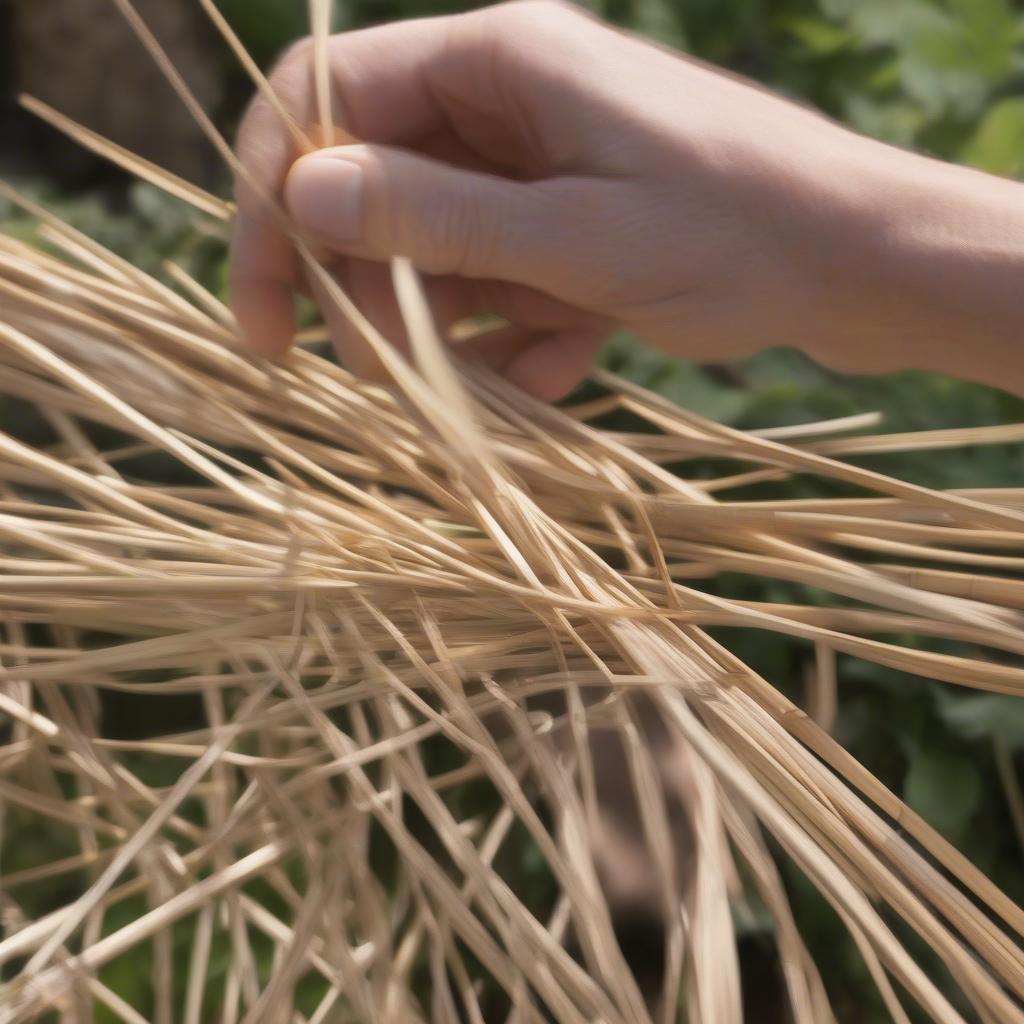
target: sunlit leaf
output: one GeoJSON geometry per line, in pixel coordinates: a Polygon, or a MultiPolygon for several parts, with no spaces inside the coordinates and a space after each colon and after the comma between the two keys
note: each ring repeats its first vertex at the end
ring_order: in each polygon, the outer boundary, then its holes
{"type": "Polygon", "coordinates": [[[817,18],[802,16],[794,16],[778,20],[779,27],[799,41],[808,53],[817,57],[832,56],[855,41],[855,35],[845,27],[817,18]]]}
{"type": "Polygon", "coordinates": [[[1015,97],[1001,100],[989,110],[960,154],[961,159],[965,162],[986,171],[1007,176],[1018,176],[1024,166],[1024,98],[1015,97]]]}
{"type": "Polygon", "coordinates": [[[966,737],[974,738],[999,739],[1012,747],[1024,744],[1024,703],[1018,698],[994,694],[985,694],[977,696],[950,698],[941,702],[940,709],[944,720],[966,737]]]}

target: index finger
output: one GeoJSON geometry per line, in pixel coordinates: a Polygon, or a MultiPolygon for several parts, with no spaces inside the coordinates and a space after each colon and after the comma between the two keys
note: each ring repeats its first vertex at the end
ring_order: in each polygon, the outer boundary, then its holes
{"type": "MultiPolygon", "coordinates": [[[[232,242],[230,284],[232,306],[249,345],[267,355],[281,355],[291,344],[294,334],[294,290],[298,280],[297,258],[285,227],[267,199],[279,196],[291,165],[300,154],[291,132],[271,103],[261,95],[252,102],[239,131],[237,152],[248,178],[236,182],[238,209],[232,242]]],[[[362,140],[391,144],[409,142],[438,130],[444,123],[444,114],[426,83],[426,69],[437,62],[445,49],[454,17],[403,22],[332,37],[329,50],[335,119],[362,140]]],[[[310,127],[315,109],[311,46],[307,40],[290,49],[269,78],[280,105],[303,128],[310,127]]]]}

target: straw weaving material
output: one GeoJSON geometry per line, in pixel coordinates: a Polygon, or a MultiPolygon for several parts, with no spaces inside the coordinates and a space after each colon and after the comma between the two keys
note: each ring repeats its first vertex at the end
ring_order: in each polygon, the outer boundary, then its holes
{"type": "MultiPolygon", "coordinates": [[[[849,465],[844,455],[1024,439],[1022,426],[912,436],[846,436],[862,421],[812,425],[774,438],[715,425],[599,371],[609,399],[564,411],[537,403],[490,374],[452,363],[436,337],[412,267],[396,262],[394,279],[413,343],[409,362],[368,331],[396,381],[392,388],[366,384],[306,349],[274,365],[244,352],[225,308],[177,272],[178,291],[150,278],[46,214],[39,247],[0,237],[0,395],[24,405],[26,430],[0,437],[0,965],[0,1021],[83,1020],[99,1005],[122,1021],[461,1021],[564,1022],[738,1024],[743,1018],[730,902],[743,878],[771,914],[796,1024],[834,1020],[812,956],[799,937],[767,839],[800,867],[845,922],[895,1020],[1024,1024],[1024,912],[856,762],[819,725],[710,637],[705,627],[741,627],[817,645],[824,678],[836,653],[882,664],[907,675],[1007,694],[1024,693],[1024,490],[938,493],[849,465]],[[638,982],[615,936],[602,851],[616,829],[602,800],[613,750],[667,938],[656,992],[638,982]],[[143,741],[106,736],[102,700],[116,691],[193,701],[205,725],[180,733],[153,716],[143,741]],[[799,582],[844,599],[828,607],[744,603],[711,596],[702,585],[724,571],[799,582]],[[744,483],[800,473],[844,482],[859,498],[752,502],[731,496],[744,483]],[[146,1005],[131,1006],[114,990],[107,970],[142,947],[150,968],[146,1005]],[[62,856],[8,871],[9,850],[42,828],[62,856]],[[899,645],[896,634],[966,641],[986,655],[948,657],[899,645]],[[719,480],[691,480],[663,469],[710,455],[736,464],[719,480]],[[613,408],[641,417],[651,432],[617,433],[592,424],[613,408]],[[954,1007],[939,989],[926,947],[945,963],[963,997],[954,1007]],[[524,850],[547,883],[523,884],[524,850]],[[919,937],[911,950],[893,932],[898,919],[919,937]],[[132,469],[159,464],[159,481],[132,469]]],[[[209,215],[230,216],[224,203],[170,183],[209,215]]],[[[341,308],[358,315],[306,251],[308,263],[341,308]]]]}

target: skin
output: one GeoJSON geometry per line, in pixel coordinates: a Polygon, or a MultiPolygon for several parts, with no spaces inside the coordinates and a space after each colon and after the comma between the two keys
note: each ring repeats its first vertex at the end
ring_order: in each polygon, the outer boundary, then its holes
{"type": "MultiPolygon", "coordinates": [[[[748,82],[611,28],[573,8],[544,0],[524,0],[467,14],[399,23],[333,37],[329,53],[336,122],[360,142],[301,156],[276,112],[258,97],[243,122],[237,149],[244,167],[232,261],[233,307],[253,349],[282,355],[293,341],[293,294],[306,288],[293,248],[265,196],[282,199],[294,229],[315,244],[359,306],[399,346],[404,340],[386,266],[390,256],[405,255],[425,274],[432,307],[442,331],[469,315],[495,313],[509,324],[461,347],[541,398],[559,399],[583,377],[608,330],[624,326],[667,353],[698,361],[728,361],[778,344],[798,347],[825,365],[852,373],[928,368],[1024,393],[1024,186],[871,141],[748,82]]],[[[315,124],[311,46],[307,41],[288,51],[271,77],[273,88],[299,124],[315,124]]],[[[357,333],[322,304],[342,359],[357,373],[374,376],[380,369],[357,333]]]]}

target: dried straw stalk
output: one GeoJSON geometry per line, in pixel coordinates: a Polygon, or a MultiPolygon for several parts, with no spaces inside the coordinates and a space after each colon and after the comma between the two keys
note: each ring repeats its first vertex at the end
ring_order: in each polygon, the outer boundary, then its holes
{"type": "MultiPolygon", "coordinates": [[[[308,350],[273,365],[244,352],[229,312],[175,267],[172,291],[2,185],[0,193],[40,218],[40,247],[0,237],[0,388],[40,420],[35,439],[0,434],[0,611],[0,821],[4,852],[42,829],[64,855],[0,874],[2,914],[0,1021],[87,1020],[100,1004],[121,1021],[486,1021],[735,1024],[743,1018],[730,902],[737,894],[738,864],[772,917],[793,1019],[800,1024],[834,1021],[827,994],[795,926],[766,835],[800,867],[846,924],[894,1020],[1024,1024],[1024,912],[795,706],[710,637],[704,626],[744,627],[816,645],[826,706],[837,652],[916,676],[1007,694],[1024,694],[1022,584],[1012,577],[1024,564],[1024,491],[936,492],[854,467],[835,456],[1021,440],[1022,426],[918,435],[840,436],[872,424],[863,418],[744,434],[702,419],[603,372],[609,399],[564,411],[541,405],[483,371],[454,363],[437,337],[412,267],[396,261],[394,280],[412,341],[412,364],[388,347],[297,239],[327,295],[363,330],[394,378],[393,388],[365,384],[308,350]],[[608,813],[609,763],[617,772],[667,943],[657,991],[638,983],[615,937],[605,850],[624,823],[608,813]],[[202,705],[206,725],[182,734],[153,723],[146,741],[104,736],[104,692],[189,696],[202,705]],[[848,600],[831,607],[746,603],[714,597],[689,583],[726,571],[796,581],[848,600]],[[863,498],[752,503],[729,495],[746,483],[801,473],[851,484],[863,498]],[[103,979],[142,946],[152,967],[146,1006],[132,1006],[103,979]],[[954,1005],[891,927],[897,919],[945,964],[962,996],[954,1005]],[[884,638],[915,633],[987,649],[989,658],[934,655],[884,638]],[[736,462],[736,472],[712,481],[675,476],[661,467],[709,455],[736,462]],[[652,433],[615,434],[590,423],[615,407],[644,419],[652,433]],[[529,892],[520,875],[524,847],[543,863],[551,892],[529,892]],[[129,471],[141,455],[161,458],[176,486],[129,471]],[[928,570],[856,560],[858,551],[942,567],[928,570]]],[[[210,215],[227,219],[231,207],[92,136],[36,103],[36,111],[210,215]]],[[[195,104],[126,0],[116,0],[191,106],[195,104]]],[[[312,4],[321,50],[328,5],[312,4]]]]}

